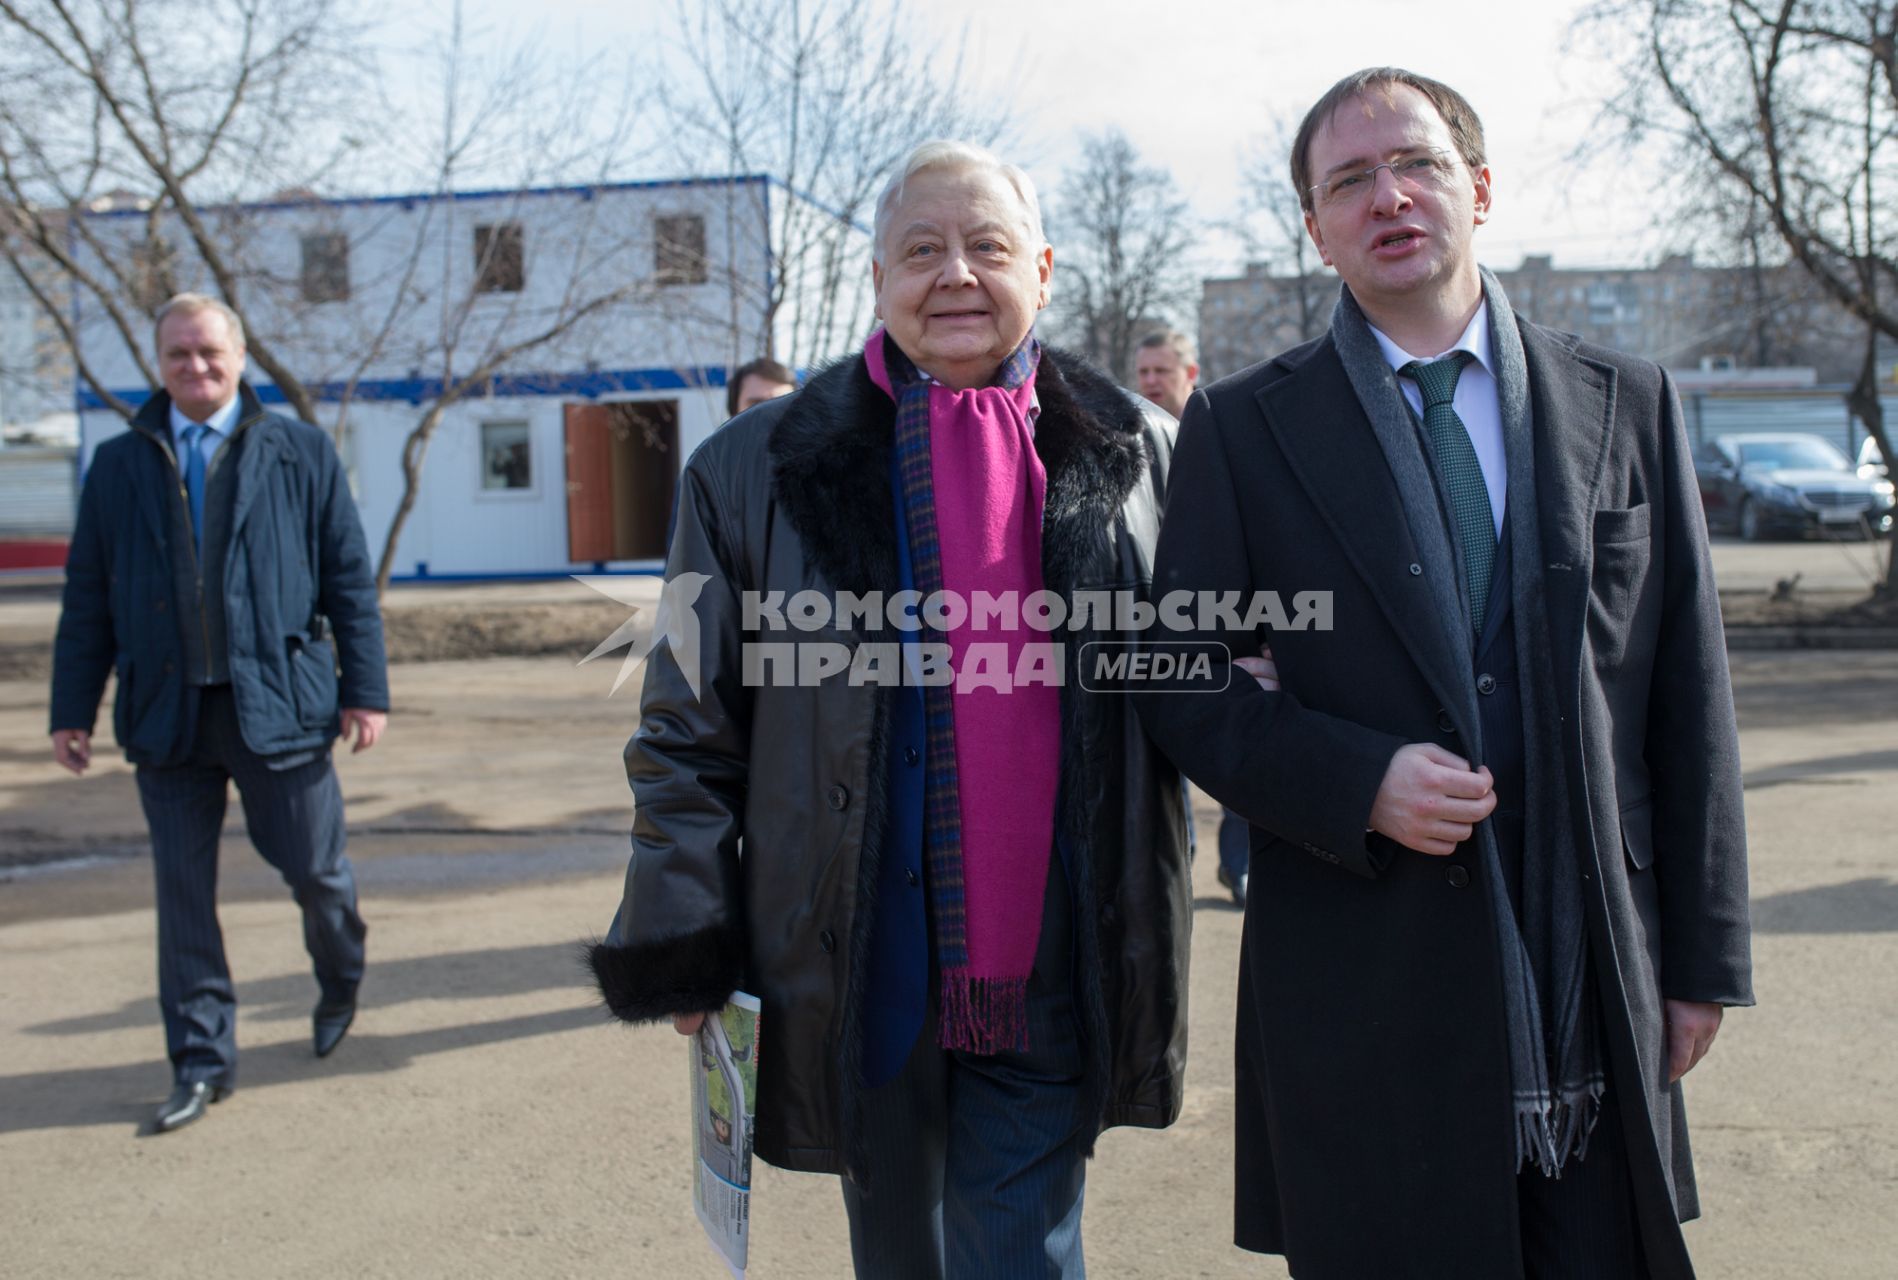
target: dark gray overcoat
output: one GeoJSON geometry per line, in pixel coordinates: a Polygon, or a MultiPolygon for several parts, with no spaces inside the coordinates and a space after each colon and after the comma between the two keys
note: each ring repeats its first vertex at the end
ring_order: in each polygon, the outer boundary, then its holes
{"type": "MultiPolygon", "coordinates": [[[[1284,691],[1269,694],[1243,678],[1221,694],[1145,695],[1142,718],[1183,772],[1254,825],[1238,1016],[1236,1243],[1286,1255],[1299,1278],[1520,1276],[1513,1131],[1497,947],[1474,840],[1447,859],[1412,853],[1366,831],[1371,804],[1393,753],[1404,742],[1433,742],[1467,757],[1478,738],[1457,681],[1469,682],[1470,655],[1437,638],[1436,605],[1387,462],[1329,335],[1201,390],[1185,412],[1154,589],[1331,592],[1333,628],[1270,634],[1284,691]]],[[[1608,1063],[1625,1119],[1644,1244],[1657,1278],[1692,1275],[1677,1223],[1698,1213],[1679,1085],[1668,1085],[1662,996],[1727,1004],[1751,1003],[1741,779],[1722,624],[1677,393],[1659,367],[1518,320],[1530,382],[1542,564],[1530,566],[1546,595],[1565,777],[1530,779],[1530,786],[1566,788],[1581,859],[1589,943],[1607,1024],[1608,1063]]],[[[1244,648],[1269,637],[1199,634],[1244,648]]]]}

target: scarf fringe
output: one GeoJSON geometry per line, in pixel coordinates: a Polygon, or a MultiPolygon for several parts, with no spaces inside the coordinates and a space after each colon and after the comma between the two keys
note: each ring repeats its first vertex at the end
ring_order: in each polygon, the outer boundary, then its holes
{"type": "Polygon", "coordinates": [[[1519,1100],[1516,1109],[1518,1170],[1531,1163],[1545,1176],[1559,1179],[1567,1160],[1585,1160],[1589,1140],[1599,1116],[1604,1080],[1597,1078],[1558,1099],[1519,1100]]]}
{"type": "Polygon", "coordinates": [[[990,1055],[1006,1050],[1024,1051],[1027,1047],[1027,977],[976,977],[965,970],[942,971],[940,989],[939,1043],[941,1048],[990,1055]]]}

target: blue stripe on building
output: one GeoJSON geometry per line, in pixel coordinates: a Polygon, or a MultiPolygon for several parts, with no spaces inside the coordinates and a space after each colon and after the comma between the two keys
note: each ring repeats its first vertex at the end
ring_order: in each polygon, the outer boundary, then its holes
{"type": "MultiPolygon", "coordinates": [[[[591,371],[575,373],[534,373],[498,376],[486,380],[477,391],[464,395],[463,401],[488,398],[557,397],[596,399],[604,395],[646,392],[721,389],[727,384],[727,370],[722,366],[703,366],[695,368],[657,368],[591,371]]],[[[418,404],[439,398],[445,385],[440,378],[368,379],[355,384],[352,397],[363,402],[403,402],[418,404]]],[[[336,403],[350,390],[348,382],[338,381],[310,385],[310,391],[319,403],[336,403]]],[[[271,383],[252,383],[264,404],[286,405],[286,396],[271,383]]],[[[82,387],[77,393],[78,407],[82,410],[104,410],[109,406],[97,393],[82,387]]],[[[136,409],[152,395],[151,388],[117,389],[113,393],[136,409]]]]}

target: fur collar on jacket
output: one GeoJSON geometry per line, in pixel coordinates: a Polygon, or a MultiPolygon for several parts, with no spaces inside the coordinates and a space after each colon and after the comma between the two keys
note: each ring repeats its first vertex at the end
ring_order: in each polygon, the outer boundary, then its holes
{"type": "MultiPolygon", "coordinates": [[[[811,563],[836,590],[862,593],[893,590],[897,580],[894,504],[890,481],[895,403],[871,381],[860,354],[835,363],[816,375],[800,392],[771,431],[768,444],[774,497],[800,538],[811,563]]],[[[1035,446],[1047,473],[1043,531],[1044,574],[1048,589],[1066,594],[1091,557],[1105,553],[1122,503],[1142,479],[1151,460],[1143,432],[1146,420],[1142,404],[1071,354],[1047,348],[1035,382],[1041,409],[1035,428],[1035,446]]]]}

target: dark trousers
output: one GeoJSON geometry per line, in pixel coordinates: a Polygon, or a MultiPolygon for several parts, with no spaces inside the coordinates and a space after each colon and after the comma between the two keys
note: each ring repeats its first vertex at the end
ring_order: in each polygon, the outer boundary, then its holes
{"type": "Polygon", "coordinates": [[[1084,1275],[1080,1226],[1084,1183],[1082,1078],[1086,1062],[1074,993],[1070,902],[1058,855],[1052,860],[1038,948],[1028,992],[1028,1049],[981,1056],[938,1049],[933,1008],[907,1064],[893,1080],[865,1093],[862,1119],[867,1146],[868,1194],[847,1179],[843,1185],[856,1275],[864,1280],[1008,1280],[1051,1277],[1078,1280],[1084,1275]]]}
{"type": "Polygon", "coordinates": [[[342,798],[328,750],[302,754],[293,760],[263,758],[242,741],[230,686],[222,685],[191,691],[198,702],[192,751],[182,765],[138,768],[137,781],[152,840],[157,893],[159,998],[175,1080],[235,1083],[235,1000],[215,905],[220,835],[227,807],[228,783],[236,781],[252,844],[288,883],[303,913],[304,939],[324,998],[345,999],[352,996],[363,974],[365,925],[358,913],[353,873],[346,855],[342,798]]]}
{"type": "Polygon", "coordinates": [[[1648,1274],[1640,1241],[1621,1114],[1611,1082],[1584,1159],[1565,1163],[1560,1179],[1551,1179],[1531,1166],[1518,1174],[1518,1207],[1526,1280],[1646,1280],[1648,1274]]]}

